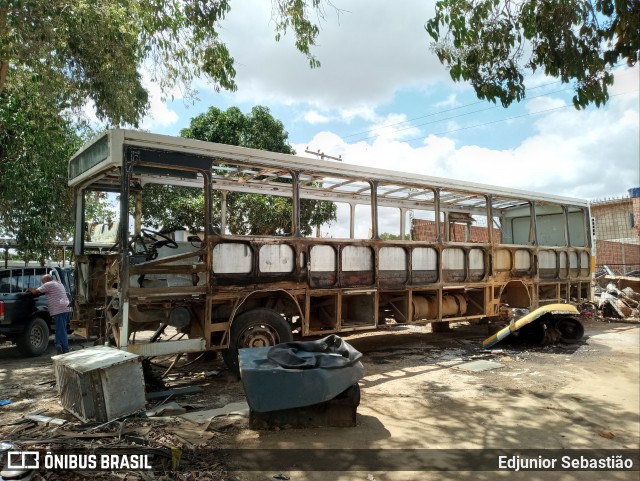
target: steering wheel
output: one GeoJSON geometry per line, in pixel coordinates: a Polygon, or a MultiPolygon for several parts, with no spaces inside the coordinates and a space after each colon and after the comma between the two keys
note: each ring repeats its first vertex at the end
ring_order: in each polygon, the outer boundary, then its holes
{"type": "Polygon", "coordinates": [[[174,249],[178,248],[178,245],[175,241],[164,234],[144,228],[141,230],[139,235],[142,239],[147,238],[152,241],[151,246],[155,247],[156,249],[165,246],[174,249]]]}
{"type": "Polygon", "coordinates": [[[157,250],[161,247],[166,246],[173,249],[179,248],[176,242],[165,235],[158,232],[143,228],[140,233],[135,235],[131,240],[129,244],[130,250],[133,254],[145,254],[147,260],[152,260],[157,258],[158,254],[157,250]]]}
{"type": "MultiPolygon", "coordinates": [[[[175,241],[164,234],[149,229],[143,228],[140,233],[135,235],[129,243],[129,252],[132,254],[145,254],[148,261],[157,258],[158,254],[157,249],[164,246],[174,249],[178,248],[178,245],[175,241]]],[[[114,252],[119,244],[119,241],[108,249],[109,252],[114,252]]]]}

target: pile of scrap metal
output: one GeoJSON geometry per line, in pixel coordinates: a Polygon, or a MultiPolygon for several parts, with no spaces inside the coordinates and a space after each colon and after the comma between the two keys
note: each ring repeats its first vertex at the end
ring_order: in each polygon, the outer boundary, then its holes
{"type": "Polygon", "coordinates": [[[618,276],[611,274],[607,274],[596,277],[597,284],[594,295],[599,296],[598,307],[602,312],[603,316],[609,318],[627,319],[640,318],[640,277],[631,275],[622,276],[618,276]]]}

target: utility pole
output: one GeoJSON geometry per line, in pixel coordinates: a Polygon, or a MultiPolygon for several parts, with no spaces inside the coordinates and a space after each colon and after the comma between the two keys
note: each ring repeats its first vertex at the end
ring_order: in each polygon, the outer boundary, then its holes
{"type": "Polygon", "coordinates": [[[308,145],[305,150],[306,153],[312,154],[317,156],[320,160],[330,159],[338,161],[342,161],[341,155],[337,157],[328,155],[318,149],[316,153],[316,151],[309,150],[309,149],[308,145]]]}

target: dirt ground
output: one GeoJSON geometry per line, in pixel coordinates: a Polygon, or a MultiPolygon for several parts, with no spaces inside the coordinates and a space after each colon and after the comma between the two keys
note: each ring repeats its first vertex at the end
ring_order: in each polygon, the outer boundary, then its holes
{"type": "MultiPolygon", "coordinates": [[[[586,319],[584,339],[579,344],[532,347],[499,344],[492,350],[481,350],[481,342],[487,335],[486,326],[458,324],[448,333],[431,333],[429,327],[390,326],[384,330],[343,337],[363,354],[365,376],[360,382],[361,396],[356,427],[261,430],[249,429],[247,416],[230,415],[197,427],[201,440],[190,442],[214,448],[271,449],[345,449],[398,450],[401,465],[403,453],[429,449],[636,449],[640,447],[640,325],[586,319]],[[466,372],[461,364],[476,360],[498,362],[497,368],[479,372],[466,372]]],[[[11,424],[25,414],[46,408],[46,415],[71,421],[61,429],[82,431],[83,427],[58,404],[50,355],[32,359],[20,358],[14,347],[0,345],[0,399],[9,399],[12,403],[0,407],[0,438],[34,446],[46,437],[55,442],[55,428],[38,424],[11,424]]],[[[299,481],[332,480],[414,480],[444,479],[601,480],[640,480],[639,472],[601,472],[421,471],[409,462],[406,469],[376,470],[374,463],[362,470],[318,471],[272,470],[241,472],[230,469],[231,463],[217,463],[209,474],[186,467],[178,474],[158,478],[132,472],[119,475],[112,479],[222,479],[230,481],[254,481],[278,478],[299,481]]],[[[183,405],[193,405],[193,409],[210,409],[245,400],[242,383],[228,371],[220,360],[201,359],[178,368],[164,379],[168,387],[194,385],[203,387],[203,392],[174,400],[183,405]]],[[[128,422],[156,445],[185,445],[184,426],[194,424],[167,418],[128,422]]],[[[72,344],[75,350],[90,346],[76,339],[72,344]]],[[[207,459],[195,461],[196,469],[206,469],[207,459]]],[[[157,374],[165,371],[161,366],[155,366],[157,374]]],[[[45,475],[43,479],[64,479],[45,475]]]]}

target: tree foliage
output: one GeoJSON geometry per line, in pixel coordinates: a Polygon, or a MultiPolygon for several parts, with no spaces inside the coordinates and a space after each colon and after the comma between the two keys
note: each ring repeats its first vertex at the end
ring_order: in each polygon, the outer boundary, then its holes
{"type": "Polygon", "coordinates": [[[72,218],[73,202],[71,190],[67,186],[67,160],[83,141],[76,127],[59,113],[59,102],[43,92],[47,87],[47,83],[36,76],[28,76],[4,89],[0,96],[0,202],[0,230],[2,234],[16,240],[18,250],[27,258],[43,257],[51,251],[54,240],[67,240],[73,226],[72,218]]]}
{"type": "Polygon", "coordinates": [[[397,234],[394,234],[386,232],[381,234],[379,236],[381,240],[411,240],[411,238],[410,234],[405,234],[403,239],[401,239],[401,236],[397,234]]]}
{"type": "MultiPolygon", "coordinates": [[[[205,77],[217,88],[236,90],[234,60],[218,34],[219,27],[230,10],[231,1],[225,0],[0,0],[0,170],[2,181],[0,188],[0,234],[15,237],[24,252],[44,254],[53,239],[66,236],[70,226],[71,194],[66,181],[66,162],[78,143],[78,134],[70,120],[80,113],[88,100],[92,101],[97,118],[112,125],[138,125],[149,107],[149,94],[141,73],[143,69],[149,73],[149,81],[159,84],[166,97],[176,88],[188,96],[193,78],[205,77]]],[[[295,36],[297,49],[307,56],[311,67],[320,66],[311,51],[320,30],[309,19],[313,13],[323,16],[322,0],[272,0],[272,12],[277,40],[289,31],[295,36]]],[[[97,218],[108,214],[96,197],[93,214],[97,218]]]]}
{"type": "MultiPolygon", "coordinates": [[[[214,107],[192,119],[188,128],[182,130],[181,135],[189,138],[291,154],[295,153],[288,141],[288,134],[280,121],[274,118],[267,107],[257,106],[245,115],[236,106],[223,111],[214,107]]],[[[204,199],[202,191],[176,186],[146,185],[143,191],[143,224],[170,230],[186,228],[195,232],[204,228],[204,199]]],[[[237,234],[270,235],[291,233],[292,207],[291,199],[257,194],[229,193],[227,199],[227,219],[230,232],[237,234]]],[[[301,204],[301,231],[306,235],[312,234],[313,227],[336,219],[336,206],[330,202],[303,200],[301,204]]],[[[220,193],[214,191],[214,219],[219,217],[220,193]]]]}
{"type": "MultiPolygon", "coordinates": [[[[166,94],[174,88],[184,88],[188,93],[192,79],[204,76],[217,87],[232,90],[236,90],[234,61],[226,46],[218,37],[219,26],[232,7],[230,0],[0,0],[0,93],[13,81],[15,72],[29,72],[51,82],[53,89],[41,94],[63,95],[70,107],[80,107],[88,98],[93,100],[98,117],[115,125],[126,124],[136,125],[148,108],[148,93],[140,74],[143,64],[166,94]]],[[[322,16],[322,0],[272,0],[272,11],[277,39],[289,30],[295,35],[297,49],[307,56],[312,68],[320,65],[311,50],[320,31],[310,18],[313,12],[322,16]]]]}
{"type": "Polygon", "coordinates": [[[602,105],[609,99],[608,88],[613,82],[612,68],[622,60],[632,67],[638,60],[640,36],[640,2],[635,0],[441,0],[436,3],[436,15],[426,23],[426,29],[435,42],[433,47],[441,62],[448,67],[453,81],[470,81],[479,98],[495,102],[499,100],[505,107],[525,97],[524,72],[540,69],[547,75],[559,78],[564,83],[575,82],[574,106],[581,109],[590,104],[602,105]]]}

